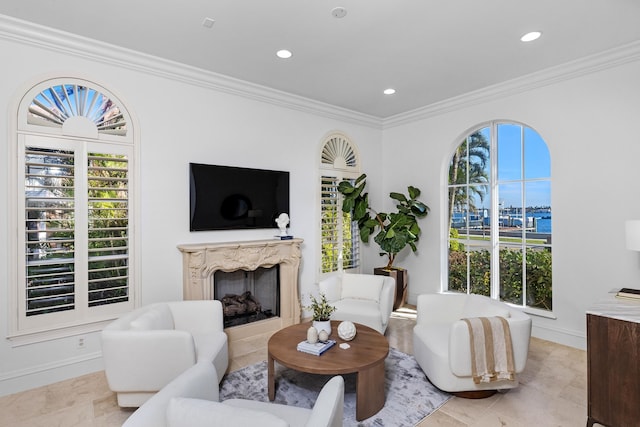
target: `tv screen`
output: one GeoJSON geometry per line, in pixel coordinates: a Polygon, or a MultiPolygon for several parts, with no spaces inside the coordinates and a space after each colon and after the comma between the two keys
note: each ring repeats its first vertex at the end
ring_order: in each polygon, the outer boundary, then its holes
{"type": "Polygon", "coordinates": [[[204,164],[190,163],[190,231],[262,228],[276,228],[275,219],[283,212],[289,213],[289,172],[204,164]]]}

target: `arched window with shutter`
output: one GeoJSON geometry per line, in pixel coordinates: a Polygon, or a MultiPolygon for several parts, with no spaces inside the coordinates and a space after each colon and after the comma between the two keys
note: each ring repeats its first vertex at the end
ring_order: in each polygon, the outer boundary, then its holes
{"type": "Polygon", "coordinates": [[[11,328],[15,335],[89,324],[115,317],[133,308],[136,239],[133,235],[136,151],[135,136],[129,113],[115,96],[99,85],[82,79],[61,78],[44,81],[34,86],[23,97],[18,108],[16,136],[12,148],[15,153],[16,209],[13,224],[18,231],[16,240],[17,264],[15,287],[11,302],[15,321],[11,328]]]}
{"type": "Polygon", "coordinates": [[[344,133],[332,133],[323,140],[320,158],[320,207],[321,225],[320,229],[321,259],[321,274],[344,270],[356,270],[360,264],[360,246],[358,234],[357,222],[351,220],[351,214],[342,212],[342,196],[338,191],[338,183],[343,180],[355,180],[360,174],[360,166],[356,147],[344,133]]]}

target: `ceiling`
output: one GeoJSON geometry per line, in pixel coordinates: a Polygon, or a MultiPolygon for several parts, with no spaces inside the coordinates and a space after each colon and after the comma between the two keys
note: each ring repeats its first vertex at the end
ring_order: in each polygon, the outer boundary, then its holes
{"type": "Polygon", "coordinates": [[[387,118],[469,92],[640,40],[640,0],[292,0],[112,0],[105,2],[85,0],[5,0],[0,3],[0,14],[10,16],[167,59],[380,118],[387,118]],[[536,42],[523,43],[518,38],[533,29],[544,33],[536,42]],[[293,51],[293,56],[285,61],[274,55],[279,48],[293,51]],[[332,9],[343,7],[347,14],[341,18],[333,17],[332,9]],[[390,87],[397,89],[394,95],[384,95],[383,90],[390,87]],[[206,17],[215,21],[209,29],[202,24],[206,17]]]}

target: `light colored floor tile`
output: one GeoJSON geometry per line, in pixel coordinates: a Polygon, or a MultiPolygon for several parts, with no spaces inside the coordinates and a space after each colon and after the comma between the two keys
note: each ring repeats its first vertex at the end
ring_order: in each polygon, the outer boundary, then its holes
{"type": "MultiPolygon", "coordinates": [[[[584,426],[586,422],[586,352],[538,339],[532,337],[527,367],[519,377],[521,384],[518,388],[485,399],[473,400],[453,397],[434,413],[417,424],[418,427],[527,427],[531,426],[560,427],[584,426]]],[[[132,409],[119,409],[115,396],[108,388],[104,372],[98,372],[51,385],[0,398],[0,425],[15,427],[119,427],[132,413],[132,409]]],[[[415,307],[408,306],[403,310],[394,315],[385,335],[392,346],[408,354],[412,354],[412,331],[415,324],[415,307]]],[[[266,350],[229,361],[231,371],[266,359],[266,350]]]]}

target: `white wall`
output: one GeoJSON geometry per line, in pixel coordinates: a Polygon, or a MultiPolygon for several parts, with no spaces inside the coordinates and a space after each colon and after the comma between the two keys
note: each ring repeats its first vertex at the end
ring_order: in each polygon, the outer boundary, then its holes
{"type": "Polygon", "coordinates": [[[553,313],[557,319],[534,317],[534,335],[581,348],[585,347],[585,310],[613,288],[625,286],[640,286],[640,254],[625,250],[624,220],[640,218],[640,167],[640,135],[637,130],[640,111],[640,62],[636,61],[613,68],[570,79],[491,101],[481,102],[441,114],[434,113],[417,121],[388,128],[384,131],[385,161],[384,192],[403,190],[409,183],[423,190],[423,199],[432,209],[431,214],[423,223],[423,236],[419,246],[419,256],[405,252],[401,265],[409,269],[409,300],[415,302],[419,293],[440,291],[442,278],[440,273],[444,255],[441,249],[446,236],[445,177],[453,150],[470,129],[490,120],[504,119],[521,122],[538,131],[550,149],[552,168],[553,248],[553,313]],[[398,156],[397,152],[409,154],[398,156]]]}
{"type": "MultiPolygon", "coordinates": [[[[141,145],[140,179],[141,285],[140,302],[144,304],[182,298],[182,259],[176,245],[186,243],[273,238],[277,228],[254,231],[188,232],[188,165],[189,161],[290,171],[291,193],[291,234],[304,239],[300,281],[301,293],[313,292],[318,268],[318,231],[317,199],[320,144],[327,132],[339,130],[347,134],[359,148],[363,165],[379,183],[381,166],[381,126],[354,124],[357,120],[340,120],[193,85],[141,71],[0,39],[0,50],[5,58],[16,58],[3,63],[0,82],[0,103],[4,119],[0,121],[1,148],[0,171],[7,171],[7,144],[9,140],[7,122],[14,99],[24,91],[27,83],[33,84],[47,77],[70,75],[97,82],[117,95],[136,117],[141,145]]],[[[95,333],[85,336],[85,349],[76,349],[77,336],[17,347],[8,339],[8,320],[6,314],[0,317],[0,395],[10,393],[101,369],[99,336],[95,333]]],[[[9,234],[6,214],[12,206],[9,200],[8,178],[4,172],[0,176],[0,299],[6,305],[8,287],[13,285],[8,275],[9,234]]]]}

